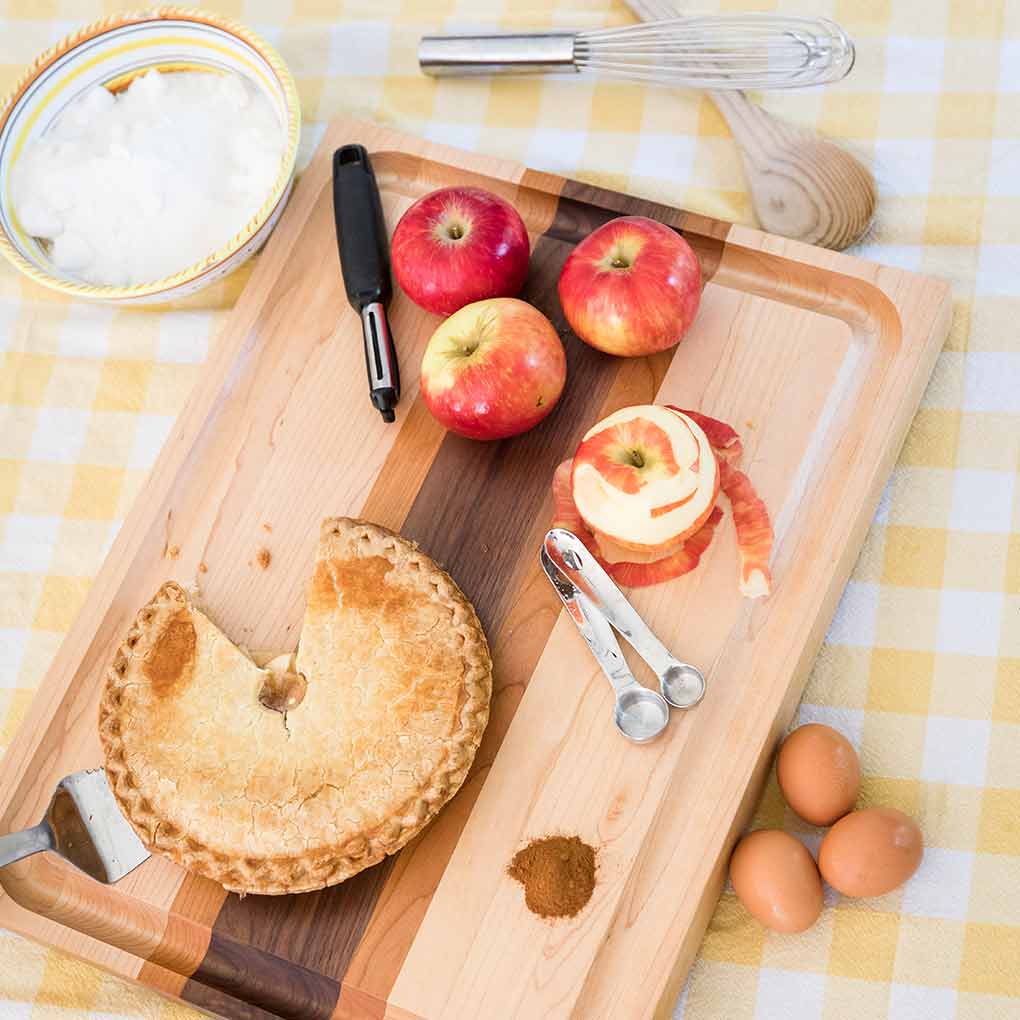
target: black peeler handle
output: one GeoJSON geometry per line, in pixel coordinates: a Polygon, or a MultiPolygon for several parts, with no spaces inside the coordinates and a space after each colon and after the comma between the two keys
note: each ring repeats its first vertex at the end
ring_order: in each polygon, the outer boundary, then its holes
{"type": "Polygon", "coordinates": [[[335,221],[341,267],[348,299],[362,320],[370,401],[380,412],[385,422],[395,422],[395,409],[400,397],[399,367],[385,309],[392,292],[386,231],[378,188],[367,152],[362,145],[352,144],[336,149],[333,158],[333,188],[335,221]]]}
{"type": "Polygon", "coordinates": [[[334,211],[341,267],[348,299],[358,313],[368,305],[377,302],[385,304],[391,298],[391,286],[387,236],[377,184],[366,149],[362,145],[350,144],[336,150],[333,157],[333,187],[334,211]]]}

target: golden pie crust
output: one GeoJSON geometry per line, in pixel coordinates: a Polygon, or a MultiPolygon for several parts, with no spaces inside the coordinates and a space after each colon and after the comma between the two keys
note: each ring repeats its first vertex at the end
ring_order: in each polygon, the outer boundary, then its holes
{"type": "Polygon", "coordinates": [[[312,890],[339,883],[401,848],[431,820],[464,782],[488,720],[492,659],[474,609],[451,578],[412,543],[372,523],[342,518],[324,522],[293,671],[305,679],[300,703],[284,712],[265,705],[292,703],[275,695],[295,677],[268,674],[227,638],[175,583],[167,582],[140,612],[108,671],[100,707],[99,727],[110,785],[122,810],[146,846],[238,893],[282,894],[312,890]]]}

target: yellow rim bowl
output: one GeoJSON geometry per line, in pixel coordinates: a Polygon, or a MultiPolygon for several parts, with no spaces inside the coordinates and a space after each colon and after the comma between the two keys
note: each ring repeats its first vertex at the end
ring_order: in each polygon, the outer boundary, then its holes
{"type": "Polygon", "coordinates": [[[0,252],[29,278],[72,297],[118,303],[141,303],[163,301],[193,293],[219,279],[246,261],[265,241],[281,213],[291,190],[300,133],[300,104],[291,74],[275,50],[250,30],[198,9],[162,7],[146,12],[118,14],[96,22],[64,38],[35,61],[0,108],[0,252]],[[82,282],[54,267],[40,243],[21,228],[14,211],[11,196],[11,171],[27,144],[42,136],[68,105],[96,84],[117,90],[150,68],[239,73],[268,98],[278,117],[287,142],[280,172],[256,215],[223,247],[169,277],[128,287],[100,286],[82,282]]]}

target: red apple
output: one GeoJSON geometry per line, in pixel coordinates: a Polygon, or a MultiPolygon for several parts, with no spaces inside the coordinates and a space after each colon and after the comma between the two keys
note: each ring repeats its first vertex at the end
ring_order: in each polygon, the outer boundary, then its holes
{"type": "Polygon", "coordinates": [[[489,298],[515,296],[523,285],[528,272],[530,245],[525,223],[514,207],[497,195],[475,187],[451,187],[434,191],[415,202],[402,216],[394,232],[390,246],[392,266],[400,286],[416,305],[436,314],[449,315],[468,304],[489,298]]]}
{"type": "Polygon", "coordinates": [[[654,220],[638,216],[613,219],[581,241],[567,259],[560,276],[558,286],[561,305],[574,333],[590,345],[609,354],[629,357],[647,355],[672,347],[682,339],[698,311],[701,291],[700,265],[690,245],[675,231],[654,220]]]}
{"type": "Polygon", "coordinates": [[[551,322],[531,304],[512,298],[496,298],[466,305],[443,322],[432,335],[424,354],[421,367],[420,390],[427,406],[439,422],[447,428],[468,438],[489,440],[509,437],[530,429],[547,416],[561,395],[566,377],[566,360],[562,342],[551,322]]]}
{"type": "Polygon", "coordinates": [[[572,460],[571,493],[578,513],[594,536],[605,558],[611,561],[651,562],[677,553],[684,542],[701,529],[713,511],[720,486],[720,468],[705,431],[689,416],[659,405],[641,405],[621,409],[597,424],[585,435],[572,460]]]}

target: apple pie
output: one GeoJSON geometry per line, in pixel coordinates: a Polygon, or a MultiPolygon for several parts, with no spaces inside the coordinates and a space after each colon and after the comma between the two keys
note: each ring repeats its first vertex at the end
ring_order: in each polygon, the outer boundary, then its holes
{"type": "Polygon", "coordinates": [[[109,668],[101,701],[99,727],[110,785],[128,820],[148,848],[239,893],[281,894],[311,890],[341,882],[402,847],[432,819],[464,782],[488,720],[492,660],[475,610],[451,578],[412,543],[372,523],[339,518],[324,522],[297,652],[260,667],[217,628],[178,584],[167,582],[138,615],[109,668]]]}

